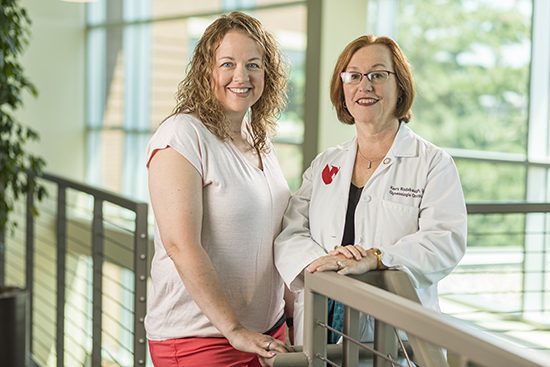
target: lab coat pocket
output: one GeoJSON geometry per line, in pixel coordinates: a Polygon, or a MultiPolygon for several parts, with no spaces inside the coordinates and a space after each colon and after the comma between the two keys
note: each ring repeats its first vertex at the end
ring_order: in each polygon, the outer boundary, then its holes
{"type": "Polygon", "coordinates": [[[375,242],[377,246],[384,246],[392,245],[405,236],[418,231],[418,225],[419,207],[407,205],[401,203],[397,203],[385,200],[382,200],[377,217],[376,233],[375,238],[375,242]]]}

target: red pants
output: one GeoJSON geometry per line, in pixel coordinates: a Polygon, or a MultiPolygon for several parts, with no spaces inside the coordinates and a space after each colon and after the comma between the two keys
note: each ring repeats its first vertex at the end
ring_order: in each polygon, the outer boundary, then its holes
{"type": "MultiPolygon", "coordinates": [[[[149,349],[152,360],[155,367],[207,367],[261,367],[257,355],[243,352],[237,350],[232,347],[226,338],[215,338],[191,337],[189,338],[171,339],[163,341],[149,341],[149,349]]],[[[286,341],[286,324],[284,324],[269,335],[282,341],[286,341]]]]}

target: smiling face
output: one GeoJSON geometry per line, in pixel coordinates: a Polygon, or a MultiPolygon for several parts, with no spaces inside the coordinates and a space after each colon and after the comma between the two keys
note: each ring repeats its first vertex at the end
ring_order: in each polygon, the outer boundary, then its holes
{"type": "MultiPolygon", "coordinates": [[[[367,77],[363,77],[360,83],[355,85],[347,84],[343,84],[346,105],[349,112],[353,117],[356,124],[366,123],[373,124],[376,129],[380,131],[391,124],[398,122],[395,116],[396,105],[399,92],[395,75],[393,73],[385,84],[373,84],[370,83],[367,77]]],[[[361,48],[353,55],[345,71],[354,71],[365,73],[377,70],[385,70],[394,72],[392,57],[389,48],[384,45],[378,44],[373,44],[361,48]]]]}
{"type": "Polygon", "coordinates": [[[264,76],[263,53],[259,44],[248,36],[238,31],[230,31],[224,37],[216,50],[213,71],[213,88],[214,94],[221,104],[227,118],[235,124],[239,126],[247,110],[261,97],[264,87],[264,76]]]}

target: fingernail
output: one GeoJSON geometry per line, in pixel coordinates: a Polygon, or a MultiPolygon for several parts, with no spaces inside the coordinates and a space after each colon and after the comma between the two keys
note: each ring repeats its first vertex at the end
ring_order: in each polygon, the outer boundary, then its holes
{"type": "Polygon", "coordinates": [[[273,356],[276,354],[273,352],[269,353],[273,356]]]}

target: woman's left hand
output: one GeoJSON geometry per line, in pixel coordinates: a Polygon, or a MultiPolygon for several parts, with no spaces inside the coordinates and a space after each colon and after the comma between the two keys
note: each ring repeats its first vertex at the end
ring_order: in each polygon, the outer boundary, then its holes
{"type": "Polygon", "coordinates": [[[371,259],[367,252],[367,256],[361,258],[361,260],[351,259],[342,254],[334,255],[329,255],[318,258],[307,266],[306,269],[309,273],[329,271],[337,271],[340,275],[355,274],[362,274],[372,270],[376,269],[377,262],[377,258],[371,259]]]}
{"type": "Polygon", "coordinates": [[[345,256],[349,259],[353,259],[354,258],[358,261],[367,256],[367,252],[364,248],[359,245],[349,245],[345,246],[338,246],[333,250],[329,251],[328,255],[335,256],[341,254],[345,256]]]}

